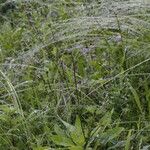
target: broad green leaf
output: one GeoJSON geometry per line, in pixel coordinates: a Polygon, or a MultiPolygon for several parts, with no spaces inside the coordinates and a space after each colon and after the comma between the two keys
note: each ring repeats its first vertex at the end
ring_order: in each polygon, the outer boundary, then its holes
{"type": "Polygon", "coordinates": [[[71,136],[74,142],[78,145],[84,146],[83,145],[85,144],[85,140],[82,128],[81,123],[79,116],[76,117],[75,126],[75,130],[71,132],[71,136]]]}
{"type": "Polygon", "coordinates": [[[73,146],[68,149],[70,150],[83,150],[85,149],[81,146],[73,146]]]}
{"type": "Polygon", "coordinates": [[[70,147],[68,146],[74,146],[74,144],[71,139],[65,136],[56,135],[53,135],[49,138],[57,145],[66,146],[70,147]]]}
{"type": "Polygon", "coordinates": [[[44,147],[40,146],[35,148],[33,146],[33,150],[53,150],[49,147],[44,147]]]}

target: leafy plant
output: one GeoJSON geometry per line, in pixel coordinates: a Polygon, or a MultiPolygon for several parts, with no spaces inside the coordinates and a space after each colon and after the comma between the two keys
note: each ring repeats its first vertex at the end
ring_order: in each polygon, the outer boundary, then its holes
{"type": "Polygon", "coordinates": [[[76,116],[75,125],[72,125],[68,123],[61,119],[60,119],[64,126],[65,126],[66,130],[62,129],[57,125],[53,128],[56,134],[55,136],[54,134],[50,136],[50,139],[57,145],[63,146],[71,150],[75,150],[80,149],[82,150],[87,149],[97,149],[97,148],[105,145],[110,142],[114,139],[118,137],[124,129],[125,128],[120,127],[116,127],[108,129],[107,129],[110,125],[112,112],[108,112],[100,119],[99,123],[95,128],[90,131],[91,130],[84,130],[83,126],[84,126],[81,122],[79,116],[76,116]]]}

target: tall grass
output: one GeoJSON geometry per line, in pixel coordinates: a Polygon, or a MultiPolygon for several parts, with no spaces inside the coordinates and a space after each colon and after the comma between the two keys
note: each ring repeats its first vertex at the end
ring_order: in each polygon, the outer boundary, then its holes
{"type": "Polygon", "coordinates": [[[4,150],[15,149],[23,150],[26,149],[41,150],[52,149],[88,150],[93,149],[97,150],[106,149],[136,149],[149,149],[150,107],[149,83],[150,71],[149,67],[150,61],[150,35],[150,13],[149,15],[150,3],[148,0],[124,0],[120,1],[116,0],[110,1],[111,0],[92,1],[84,0],[72,1],[60,0],[52,1],[40,0],[36,1],[32,0],[28,1],[17,0],[13,1],[5,1],[0,4],[0,54],[0,149],[4,150]]]}

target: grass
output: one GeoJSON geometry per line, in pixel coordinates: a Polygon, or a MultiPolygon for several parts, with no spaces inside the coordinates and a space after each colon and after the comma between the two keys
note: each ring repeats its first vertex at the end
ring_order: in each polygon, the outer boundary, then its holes
{"type": "Polygon", "coordinates": [[[71,1],[61,0],[53,2],[44,0],[36,1],[32,0],[26,2],[17,0],[13,2],[3,0],[0,4],[0,110],[0,150],[48,150],[52,149],[79,150],[114,150],[118,149],[133,150],[148,150],[150,146],[150,138],[149,134],[150,130],[150,71],[149,67],[150,61],[150,33],[149,12],[150,4],[148,0],[120,1],[115,0],[113,1],[89,1],[85,0],[71,1]]]}

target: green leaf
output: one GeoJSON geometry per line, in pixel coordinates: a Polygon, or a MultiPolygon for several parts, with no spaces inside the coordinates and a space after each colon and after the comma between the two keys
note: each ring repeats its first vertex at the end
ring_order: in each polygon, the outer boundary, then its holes
{"type": "Polygon", "coordinates": [[[150,90],[147,82],[145,80],[144,85],[145,91],[145,95],[147,102],[147,106],[149,114],[148,113],[150,119],[150,90]]]}
{"type": "Polygon", "coordinates": [[[93,129],[91,133],[91,136],[94,136],[92,137],[97,136],[98,132],[99,134],[100,128],[101,130],[104,125],[104,128],[103,129],[108,126],[111,122],[111,118],[113,111],[113,109],[111,112],[107,112],[100,120],[98,126],[93,129]]]}
{"type": "Polygon", "coordinates": [[[81,123],[79,116],[76,117],[75,126],[75,130],[71,132],[71,136],[74,142],[78,145],[84,146],[83,145],[85,144],[85,140],[82,128],[81,123]]]}
{"type": "Polygon", "coordinates": [[[96,106],[92,105],[88,105],[90,106],[86,106],[87,113],[88,112],[94,114],[94,113],[99,114],[103,113],[102,112],[102,110],[96,106]]]}
{"type": "Polygon", "coordinates": [[[100,121],[100,124],[103,126],[108,126],[111,122],[111,117],[113,113],[114,109],[113,111],[113,108],[111,112],[108,112],[104,115],[100,121]]]}
{"type": "Polygon", "coordinates": [[[134,97],[135,102],[140,112],[142,113],[142,107],[139,96],[135,89],[131,86],[133,85],[130,85],[130,89],[134,97]]]}
{"type": "Polygon", "coordinates": [[[102,128],[99,124],[98,126],[93,129],[90,134],[90,138],[93,138],[97,136],[102,128]]]}
{"type": "Polygon", "coordinates": [[[115,127],[117,128],[113,128],[108,130],[100,135],[100,142],[103,144],[105,144],[109,142],[113,139],[119,136],[120,134],[124,129],[125,128],[119,127],[115,127]]]}
{"type": "Polygon", "coordinates": [[[85,149],[81,146],[73,146],[68,149],[70,150],[83,150],[85,149]]]}
{"type": "Polygon", "coordinates": [[[116,150],[121,148],[124,147],[125,143],[124,141],[118,141],[116,144],[108,148],[108,150],[116,150]]]}
{"type": "Polygon", "coordinates": [[[72,125],[63,120],[59,117],[60,120],[64,125],[69,132],[73,132],[75,129],[76,128],[72,125]]]}
{"type": "Polygon", "coordinates": [[[57,125],[54,126],[54,131],[55,131],[57,135],[61,136],[65,136],[66,135],[64,131],[65,130],[63,130],[57,125]]]}
{"type": "Polygon", "coordinates": [[[53,135],[49,138],[57,145],[66,146],[70,147],[68,146],[74,146],[74,144],[71,139],[65,136],[56,135],[53,135]]]}
{"type": "Polygon", "coordinates": [[[52,51],[52,53],[55,57],[57,53],[57,48],[55,46],[52,51]]]}
{"type": "Polygon", "coordinates": [[[130,149],[130,145],[131,137],[132,130],[129,130],[129,131],[126,142],[125,146],[125,150],[129,150],[130,149]]]}
{"type": "Polygon", "coordinates": [[[111,112],[107,112],[100,120],[98,126],[93,129],[90,134],[90,139],[89,144],[92,143],[93,140],[98,136],[101,131],[102,134],[104,130],[111,122],[111,118],[113,111],[113,109],[111,112]]]}
{"type": "MultiPolygon", "coordinates": [[[[44,147],[40,146],[35,148],[33,146],[33,150],[50,150],[50,147],[44,147]]],[[[52,149],[51,148],[51,150],[52,150],[52,149]]]]}

